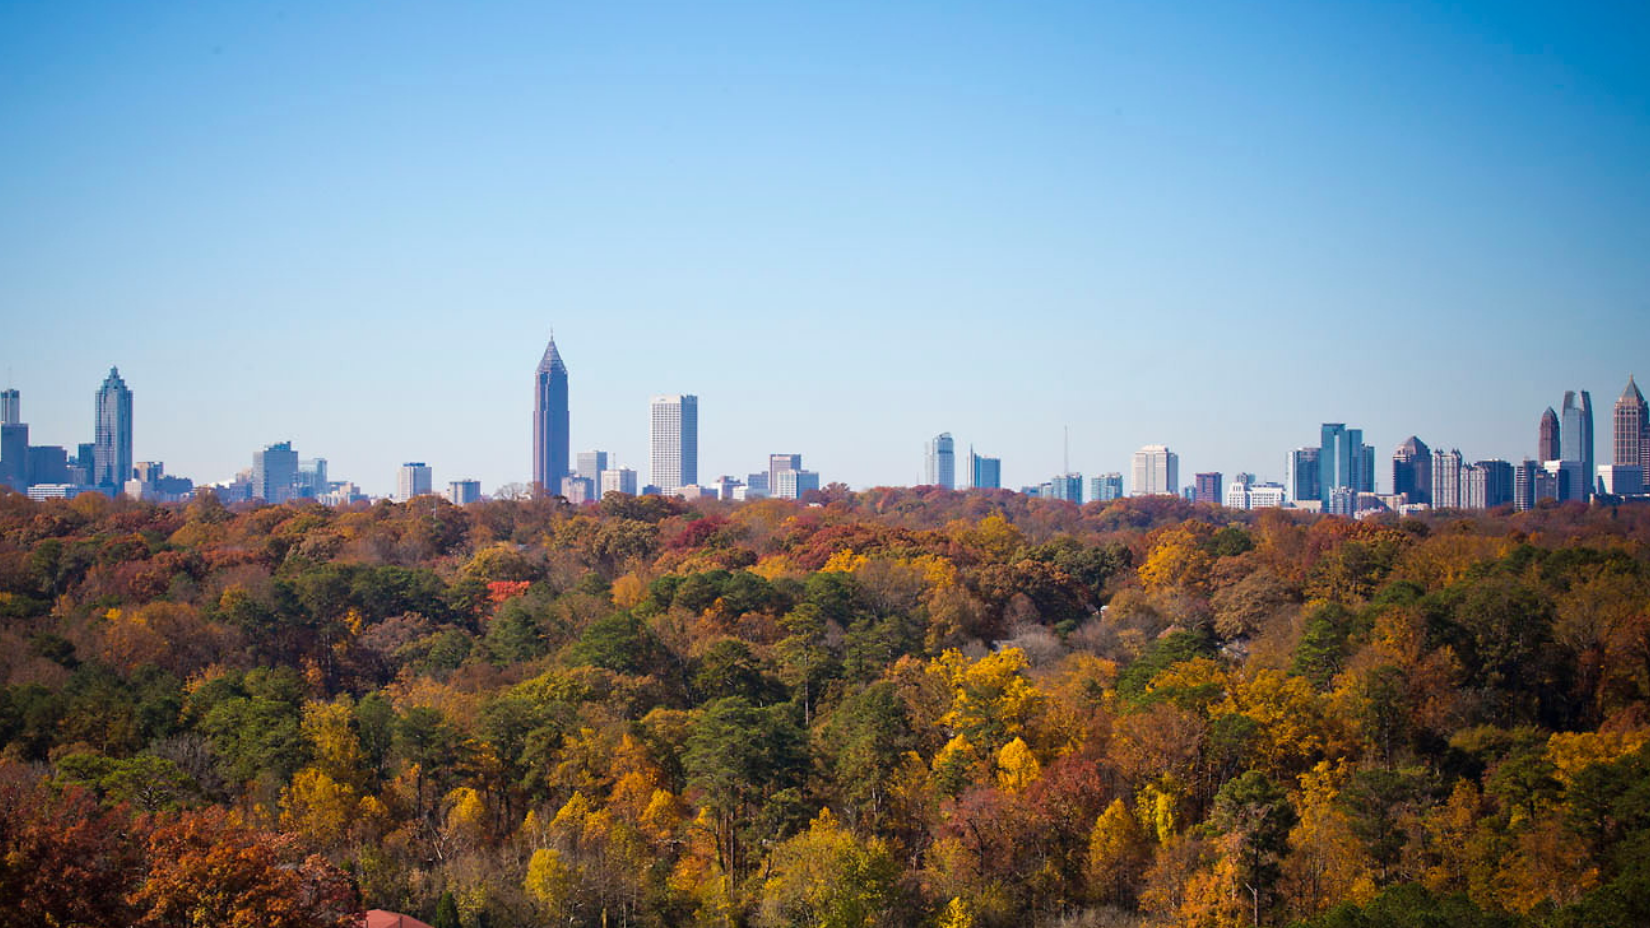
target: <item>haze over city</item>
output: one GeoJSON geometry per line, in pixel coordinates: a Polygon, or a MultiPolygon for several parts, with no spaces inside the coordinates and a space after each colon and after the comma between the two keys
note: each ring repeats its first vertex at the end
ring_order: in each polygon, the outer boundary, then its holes
{"type": "Polygon", "coordinates": [[[1411,433],[1473,459],[1530,457],[1541,410],[1582,388],[1604,409],[1641,365],[1650,303],[1650,76],[1642,55],[1650,18],[1634,7],[1276,5],[1261,10],[1152,6],[783,10],[737,5],[549,10],[523,4],[461,10],[344,4],[271,10],[12,7],[0,12],[0,305],[5,365],[39,445],[90,442],[92,393],[115,364],[136,395],[136,455],[203,482],[228,479],[262,446],[285,439],[375,494],[391,492],[400,462],[430,461],[438,481],[474,476],[488,489],[530,478],[531,375],[552,329],[570,371],[571,442],[646,472],[650,396],[697,394],[701,475],[746,474],[779,450],[798,452],[826,479],[859,487],[922,482],[922,442],[941,431],[1003,460],[1003,485],[1036,484],[1061,469],[1064,426],[1074,471],[1124,471],[1140,445],[1163,442],[1179,452],[1182,469],[1282,475],[1287,450],[1316,443],[1322,421],[1360,426],[1382,461],[1411,433]]]}

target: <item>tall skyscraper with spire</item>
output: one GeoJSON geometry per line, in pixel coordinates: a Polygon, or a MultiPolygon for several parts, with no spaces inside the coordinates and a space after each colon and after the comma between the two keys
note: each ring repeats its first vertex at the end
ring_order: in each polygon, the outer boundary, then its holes
{"type": "Polygon", "coordinates": [[[1549,406],[1542,415],[1539,428],[1537,461],[1559,460],[1561,455],[1560,425],[1557,413],[1549,406]]]}
{"type": "Polygon", "coordinates": [[[559,493],[562,479],[570,473],[570,452],[568,382],[568,371],[558,352],[553,333],[535,373],[533,459],[533,492],[538,495],[559,493]]]}
{"type": "Polygon", "coordinates": [[[1650,418],[1647,414],[1646,401],[1636,384],[1632,375],[1622,395],[1615,403],[1613,411],[1613,465],[1617,467],[1640,467],[1642,473],[1650,472],[1650,418]]]}
{"type": "Polygon", "coordinates": [[[96,486],[119,493],[133,472],[133,394],[119,375],[118,368],[113,367],[95,396],[94,453],[93,482],[96,486]]]}

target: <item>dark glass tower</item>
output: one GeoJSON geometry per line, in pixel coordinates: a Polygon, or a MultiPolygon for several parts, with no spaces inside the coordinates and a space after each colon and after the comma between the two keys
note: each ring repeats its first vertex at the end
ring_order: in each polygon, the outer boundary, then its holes
{"type": "Polygon", "coordinates": [[[1542,462],[1560,459],[1561,452],[1560,435],[1560,423],[1557,415],[1552,408],[1548,407],[1542,416],[1539,431],[1537,460],[1542,462]]]}
{"type": "Polygon", "coordinates": [[[1432,500],[1431,452],[1427,445],[1415,436],[1410,436],[1394,453],[1392,461],[1392,493],[1397,494],[1407,494],[1409,502],[1430,504],[1432,500]]]}
{"type": "Polygon", "coordinates": [[[110,373],[95,395],[94,460],[93,484],[119,493],[133,474],[133,403],[132,394],[114,367],[110,373]]]}
{"type": "Polygon", "coordinates": [[[568,387],[568,373],[552,336],[535,373],[533,460],[533,493],[553,495],[560,492],[561,480],[570,473],[570,453],[568,387]]]}

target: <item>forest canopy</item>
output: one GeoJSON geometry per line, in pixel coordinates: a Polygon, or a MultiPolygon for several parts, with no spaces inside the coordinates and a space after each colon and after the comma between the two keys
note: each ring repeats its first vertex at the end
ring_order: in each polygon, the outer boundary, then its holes
{"type": "Polygon", "coordinates": [[[209,495],[178,507],[91,496],[39,503],[0,494],[0,900],[0,925],[352,925],[366,907],[401,911],[445,928],[541,925],[868,926],[1566,926],[1650,923],[1650,506],[1578,506],[1360,521],[1146,499],[1078,505],[1002,492],[836,488],[814,506],[776,500],[737,504],[613,496],[579,508],[551,498],[452,506],[434,497],[337,509],[300,505],[225,508],[209,495]]]}

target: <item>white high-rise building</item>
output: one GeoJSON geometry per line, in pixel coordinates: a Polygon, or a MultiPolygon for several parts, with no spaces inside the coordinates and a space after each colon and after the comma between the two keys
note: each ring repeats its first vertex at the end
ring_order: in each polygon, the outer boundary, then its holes
{"type": "Polygon", "coordinates": [[[1432,470],[1431,505],[1438,509],[1449,509],[1462,508],[1465,503],[1463,496],[1463,457],[1459,450],[1445,451],[1439,449],[1432,452],[1432,470]]]}
{"type": "Polygon", "coordinates": [[[1164,445],[1146,445],[1133,454],[1131,496],[1174,495],[1179,492],[1178,475],[1178,456],[1164,445]]]}
{"type": "Polygon", "coordinates": [[[772,496],[782,499],[800,500],[807,491],[820,489],[819,473],[807,470],[784,470],[777,475],[777,483],[772,496]]]}
{"type": "Polygon", "coordinates": [[[697,483],[698,448],[697,443],[697,397],[693,395],[660,395],[651,399],[651,430],[650,445],[651,481],[661,494],[672,495],[680,487],[697,483]]]}
{"type": "Polygon", "coordinates": [[[396,501],[405,502],[417,496],[431,494],[433,485],[432,480],[433,473],[431,467],[422,462],[409,462],[401,465],[398,474],[396,501]]]}
{"type": "Polygon", "coordinates": [[[455,505],[465,505],[479,501],[481,497],[481,485],[478,480],[470,479],[462,479],[448,482],[447,499],[455,505]]]}
{"type": "Polygon", "coordinates": [[[955,488],[955,466],[954,441],[949,432],[939,434],[925,444],[925,484],[950,490],[955,488]]]}
{"type": "Polygon", "coordinates": [[[617,492],[628,495],[636,496],[638,487],[636,471],[630,468],[622,467],[601,471],[600,492],[602,496],[609,492],[617,492]]]}

